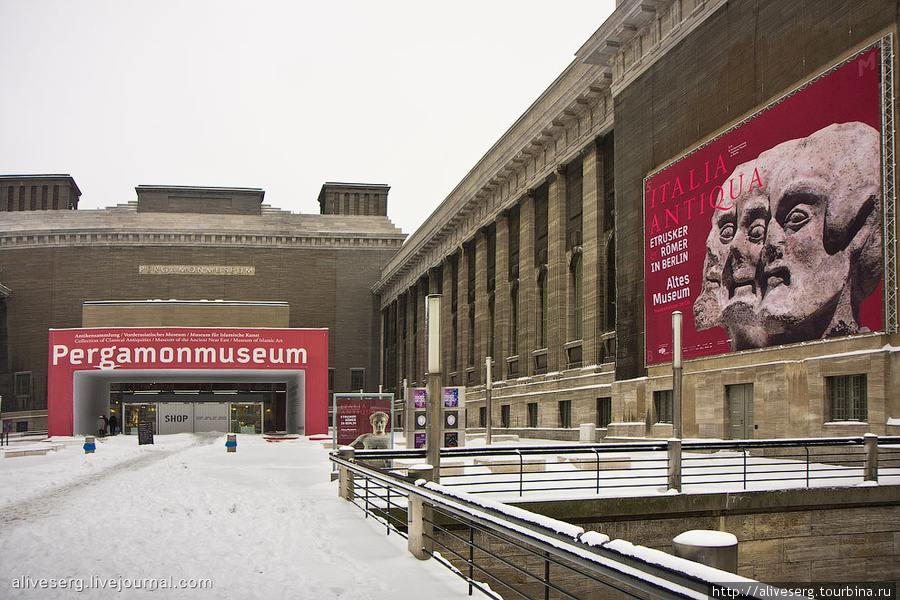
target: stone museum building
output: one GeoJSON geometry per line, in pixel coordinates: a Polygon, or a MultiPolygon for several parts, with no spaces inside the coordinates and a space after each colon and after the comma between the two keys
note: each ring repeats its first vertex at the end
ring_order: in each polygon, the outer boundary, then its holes
{"type": "MultiPolygon", "coordinates": [[[[80,190],[69,175],[0,176],[0,390],[3,412],[16,411],[23,428],[42,428],[35,420],[47,407],[48,360],[71,355],[65,343],[48,356],[49,330],[158,327],[328,330],[328,390],[396,393],[426,384],[425,296],[440,294],[444,386],[466,386],[465,423],[470,433],[487,425],[486,357],[491,357],[493,430],[540,438],[579,440],[579,425],[594,423],[597,439],[669,438],[676,422],[673,365],[683,355],[682,418],[684,437],[736,439],[900,434],[900,338],[898,334],[895,151],[897,4],[886,0],[617,0],[615,11],[577,51],[573,61],[473,167],[418,230],[406,237],[389,221],[386,185],[326,183],[319,197],[320,215],[294,214],[263,204],[263,189],[137,186],[135,201],[101,210],[78,209],[80,190]],[[677,345],[672,323],[677,312],[683,319],[677,345]]],[[[90,395],[109,393],[111,408],[134,411],[223,393],[238,394],[230,408],[258,407],[243,422],[260,430],[283,429],[301,398],[288,380],[254,375],[157,379],[149,374],[106,376],[90,395]]]]}
{"type": "MultiPolygon", "coordinates": [[[[224,332],[216,337],[267,339],[260,332],[327,329],[327,388],[322,391],[321,405],[327,405],[327,390],[377,389],[379,383],[378,304],[370,289],[385,263],[397,252],[405,237],[387,218],[388,185],[324,184],[319,197],[320,215],[294,214],[265,204],[263,189],[137,186],[135,201],[99,210],[78,209],[80,190],[72,177],[66,175],[0,176],[0,283],[0,388],[4,418],[13,421],[13,430],[47,429],[48,367],[70,356],[55,344],[53,356],[48,356],[48,331],[53,330],[112,328],[189,328],[194,340],[209,330],[224,332]]],[[[75,411],[75,423],[90,421],[78,433],[93,433],[98,414],[111,409],[122,423],[150,419],[167,404],[188,410],[187,424],[218,419],[217,414],[201,415],[188,404],[228,406],[247,431],[285,430],[292,393],[291,378],[273,377],[266,364],[253,371],[210,372],[209,360],[202,371],[116,371],[93,389],[90,418],[75,411]],[[97,394],[109,394],[109,403],[95,401],[97,394]]],[[[234,367],[255,366],[255,355],[242,355],[239,347],[218,350],[219,359],[228,350],[234,367]]],[[[166,331],[172,345],[159,348],[161,362],[166,363],[165,348],[177,349],[182,335],[166,331]]],[[[163,427],[162,416],[158,432],[184,430],[163,427]]],[[[124,337],[115,348],[124,348],[124,337]]]]}
{"type": "Polygon", "coordinates": [[[900,433],[900,338],[897,334],[894,113],[898,7],[885,0],[776,2],[748,0],[618,0],[615,11],[579,49],[574,60],[481,159],[387,265],[374,289],[381,302],[383,378],[387,390],[425,382],[423,297],[441,293],[444,385],[467,385],[467,424],[470,430],[486,425],[485,357],[492,357],[492,423],[495,431],[577,440],[581,423],[595,423],[598,438],[667,438],[673,435],[673,312],[683,313],[683,431],[686,438],[767,438],[900,433]]]}

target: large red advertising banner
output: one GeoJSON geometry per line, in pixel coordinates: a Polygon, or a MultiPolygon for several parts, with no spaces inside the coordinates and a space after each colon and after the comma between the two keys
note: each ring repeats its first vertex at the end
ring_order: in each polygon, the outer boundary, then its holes
{"type": "Polygon", "coordinates": [[[265,329],[153,327],[149,328],[93,328],[50,330],[48,366],[48,426],[50,435],[71,435],[73,431],[73,378],[76,371],[165,370],[227,371],[242,370],[304,372],[304,425],[306,435],[327,433],[328,371],[328,329],[265,329]]]}
{"type": "Polygon", "coordinates": [[[884,264],[882,217],[882,50],[880,41],[783,97],[687,155],[648,176],[644,182],[646,361],[648,365],[672,360],[672,312],[680,311],[684,314],[683,353],[688,358],[884,329],[882,287],[884,264]]]}

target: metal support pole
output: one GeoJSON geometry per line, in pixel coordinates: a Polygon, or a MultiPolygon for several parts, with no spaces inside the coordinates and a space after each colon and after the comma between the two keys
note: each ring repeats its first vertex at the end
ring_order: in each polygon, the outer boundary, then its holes
{"type": "Polygon", "coordinates": [[[414,407],[409,397],[408,380],[404,377],[400,383],[403,400],[403,420],[404,434],[406,441],[406,447],[410,449],[414,448],[414,426],[415,412],[414,407]]]}
{"type": "Polygon", "coordinates": [[[485,390],[486,410],[486,445],[491,445],[492,441],[492,357],[486,355],[485,362],[485,375],[486,386],[485,390]]]}
{"type": "Polygon", "coordinates": [[[443,424],[443,417],[441,405],[441,346],[440,342],[441,332],[440,321],[442,296],[438,294],[427,295],[425,309],[427,356],[427,397],[426,416],[427,420],[426,449],[426,462],[434,467],[434,476],[433,481],[440,482],[440,453],[443,424]]]}
{"type": "Polygon", "coordinates": [[[672,313],[673,343],[673,433],[675,438],[682,439],[682,314],[679,310],[672,313]]]}

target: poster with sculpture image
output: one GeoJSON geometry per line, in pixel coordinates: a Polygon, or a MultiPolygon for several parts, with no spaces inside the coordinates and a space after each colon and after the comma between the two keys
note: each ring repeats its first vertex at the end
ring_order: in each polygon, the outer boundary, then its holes
{"type": "Polygon", "coordinates": [[[334,434],[336,446],[352,446],[358,449],[390,449],[393,445],[391,431],[393,398],[393,394],[344,394],[336,393],[333,398],[334,402],[333,411],[335,422],[334,434]]]}
{"type": "Polygon", "coordinates": [[[694,151],[647,177],[644,182],[646,361],[648,365],[672,361],[672,312],[683,312],[683,354],[689,358],[882,330],[884,318],[883,297],[884,250],[883,245],[881,43],[863,50],[791,92],[694,151]]]}

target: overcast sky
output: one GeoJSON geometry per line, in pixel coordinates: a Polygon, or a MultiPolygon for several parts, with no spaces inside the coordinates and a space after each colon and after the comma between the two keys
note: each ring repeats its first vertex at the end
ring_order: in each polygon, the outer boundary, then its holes
{"type": "Polygon", "coordinates": [[[256,187],[266,190],[265,203],[295,212],[318,213],[317,196],[325,181],[390,184],[389,217],[408,234],[415,230],[495,142],[572,61],[577,50],[612,12],[615,0],[458,0],[451,2],[383,0],[319,1],[283,0],[0,0],[0,174],[71,173],[82,191],[81,208],[105,207],[135,199],[134,187],[139,184],[256,187]]]}

